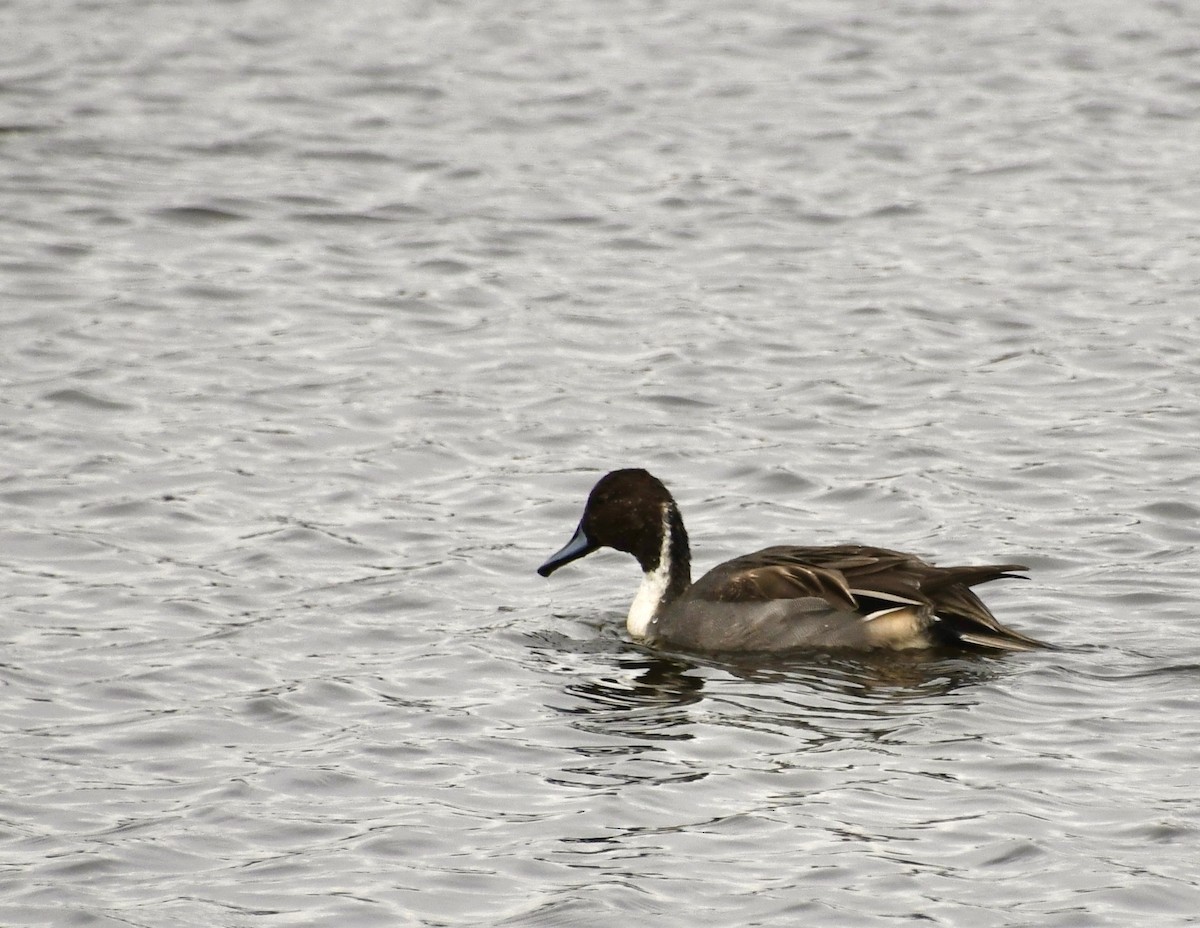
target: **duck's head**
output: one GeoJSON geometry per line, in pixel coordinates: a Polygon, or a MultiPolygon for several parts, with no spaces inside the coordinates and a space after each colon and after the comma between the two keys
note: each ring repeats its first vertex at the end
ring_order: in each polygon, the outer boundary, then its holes
{"type": "Polygon", "coordinates": [[[663,483],[644,469],[623,469],[608,473],[597,482],[590,494],[578,527],[568,543],[538,568],[538,573],[545,578],[561,566],[585,556],[602,547],[608,547],[632,554],[646,573],[659,567],[664,537],[671,529],[672,522],[680,522],[675,501],[663,483]]]}

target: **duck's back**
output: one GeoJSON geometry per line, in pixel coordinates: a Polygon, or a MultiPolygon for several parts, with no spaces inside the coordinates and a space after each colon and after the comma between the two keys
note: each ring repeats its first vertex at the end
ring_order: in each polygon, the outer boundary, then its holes
{"type": "Polygon", "coordinates": [[[1000,625],[968,587],[1024,569],[1014,564],[976,567],[936,567],[910,554],[854,544],[830,547],[776,546],[730,560],[710,570],[659,615],[648,633],[660,644],[691,650],[722,651],[779,651],[816,648],[889,649],[921,648],[950,642],[1000,650],[1027,649],[1040,644],[1000,625]]]}

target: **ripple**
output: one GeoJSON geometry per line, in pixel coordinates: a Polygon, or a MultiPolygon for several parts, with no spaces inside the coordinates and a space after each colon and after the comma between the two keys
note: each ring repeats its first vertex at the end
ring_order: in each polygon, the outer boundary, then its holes
{"type": "Polygon", "coordinates": [[[155,210],[154,215],[169,222],[187,227],[204,227],[243,220],[246,216],[240,213],[213,207],[199,206],[179,206],[155,210]]]}
{"type": "Polygon", "coordinates": [[[132,405],[104,397],[92,391],[72,388],[53,391],[43,396],[46,401],[57,404],[92,410],[114,410],[133,409],[132,405]]]}

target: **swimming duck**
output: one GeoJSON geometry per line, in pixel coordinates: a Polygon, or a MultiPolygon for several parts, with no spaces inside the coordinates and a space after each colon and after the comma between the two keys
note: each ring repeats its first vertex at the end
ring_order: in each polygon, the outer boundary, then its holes
{"type": "Polygon", "coordinates": [[[656,646],[701,652],[776,652],[806,649],[906,649],[945,646],[988,652],[1031,650],[1044,644],[1000,624],[969,587],[1028,569],[1019,565],[936,567],[911,554],[855,544],[826,547],[775,546],[725,561],[692,583],[688,537],[676,502],[662,482],[643,469],[622,469],[604,475],[591,491],[578,527],[570,541],[537,570],[545,578],[562,566],[605,546],[634,555],[644,574],[628,615],[627,628],[634,638],[656,646]]]}

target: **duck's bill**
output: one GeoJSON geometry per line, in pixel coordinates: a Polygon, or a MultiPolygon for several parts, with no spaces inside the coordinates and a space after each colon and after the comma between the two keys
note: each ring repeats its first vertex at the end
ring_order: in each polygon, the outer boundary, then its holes
{"type": "Polygon", "coordinates": [[[586,556],[599,547],[590,540],[580,524],[571,540],[562,548],[537,569],[538,574],[547,578],[553,571],[570,562],[586,556]]]}

